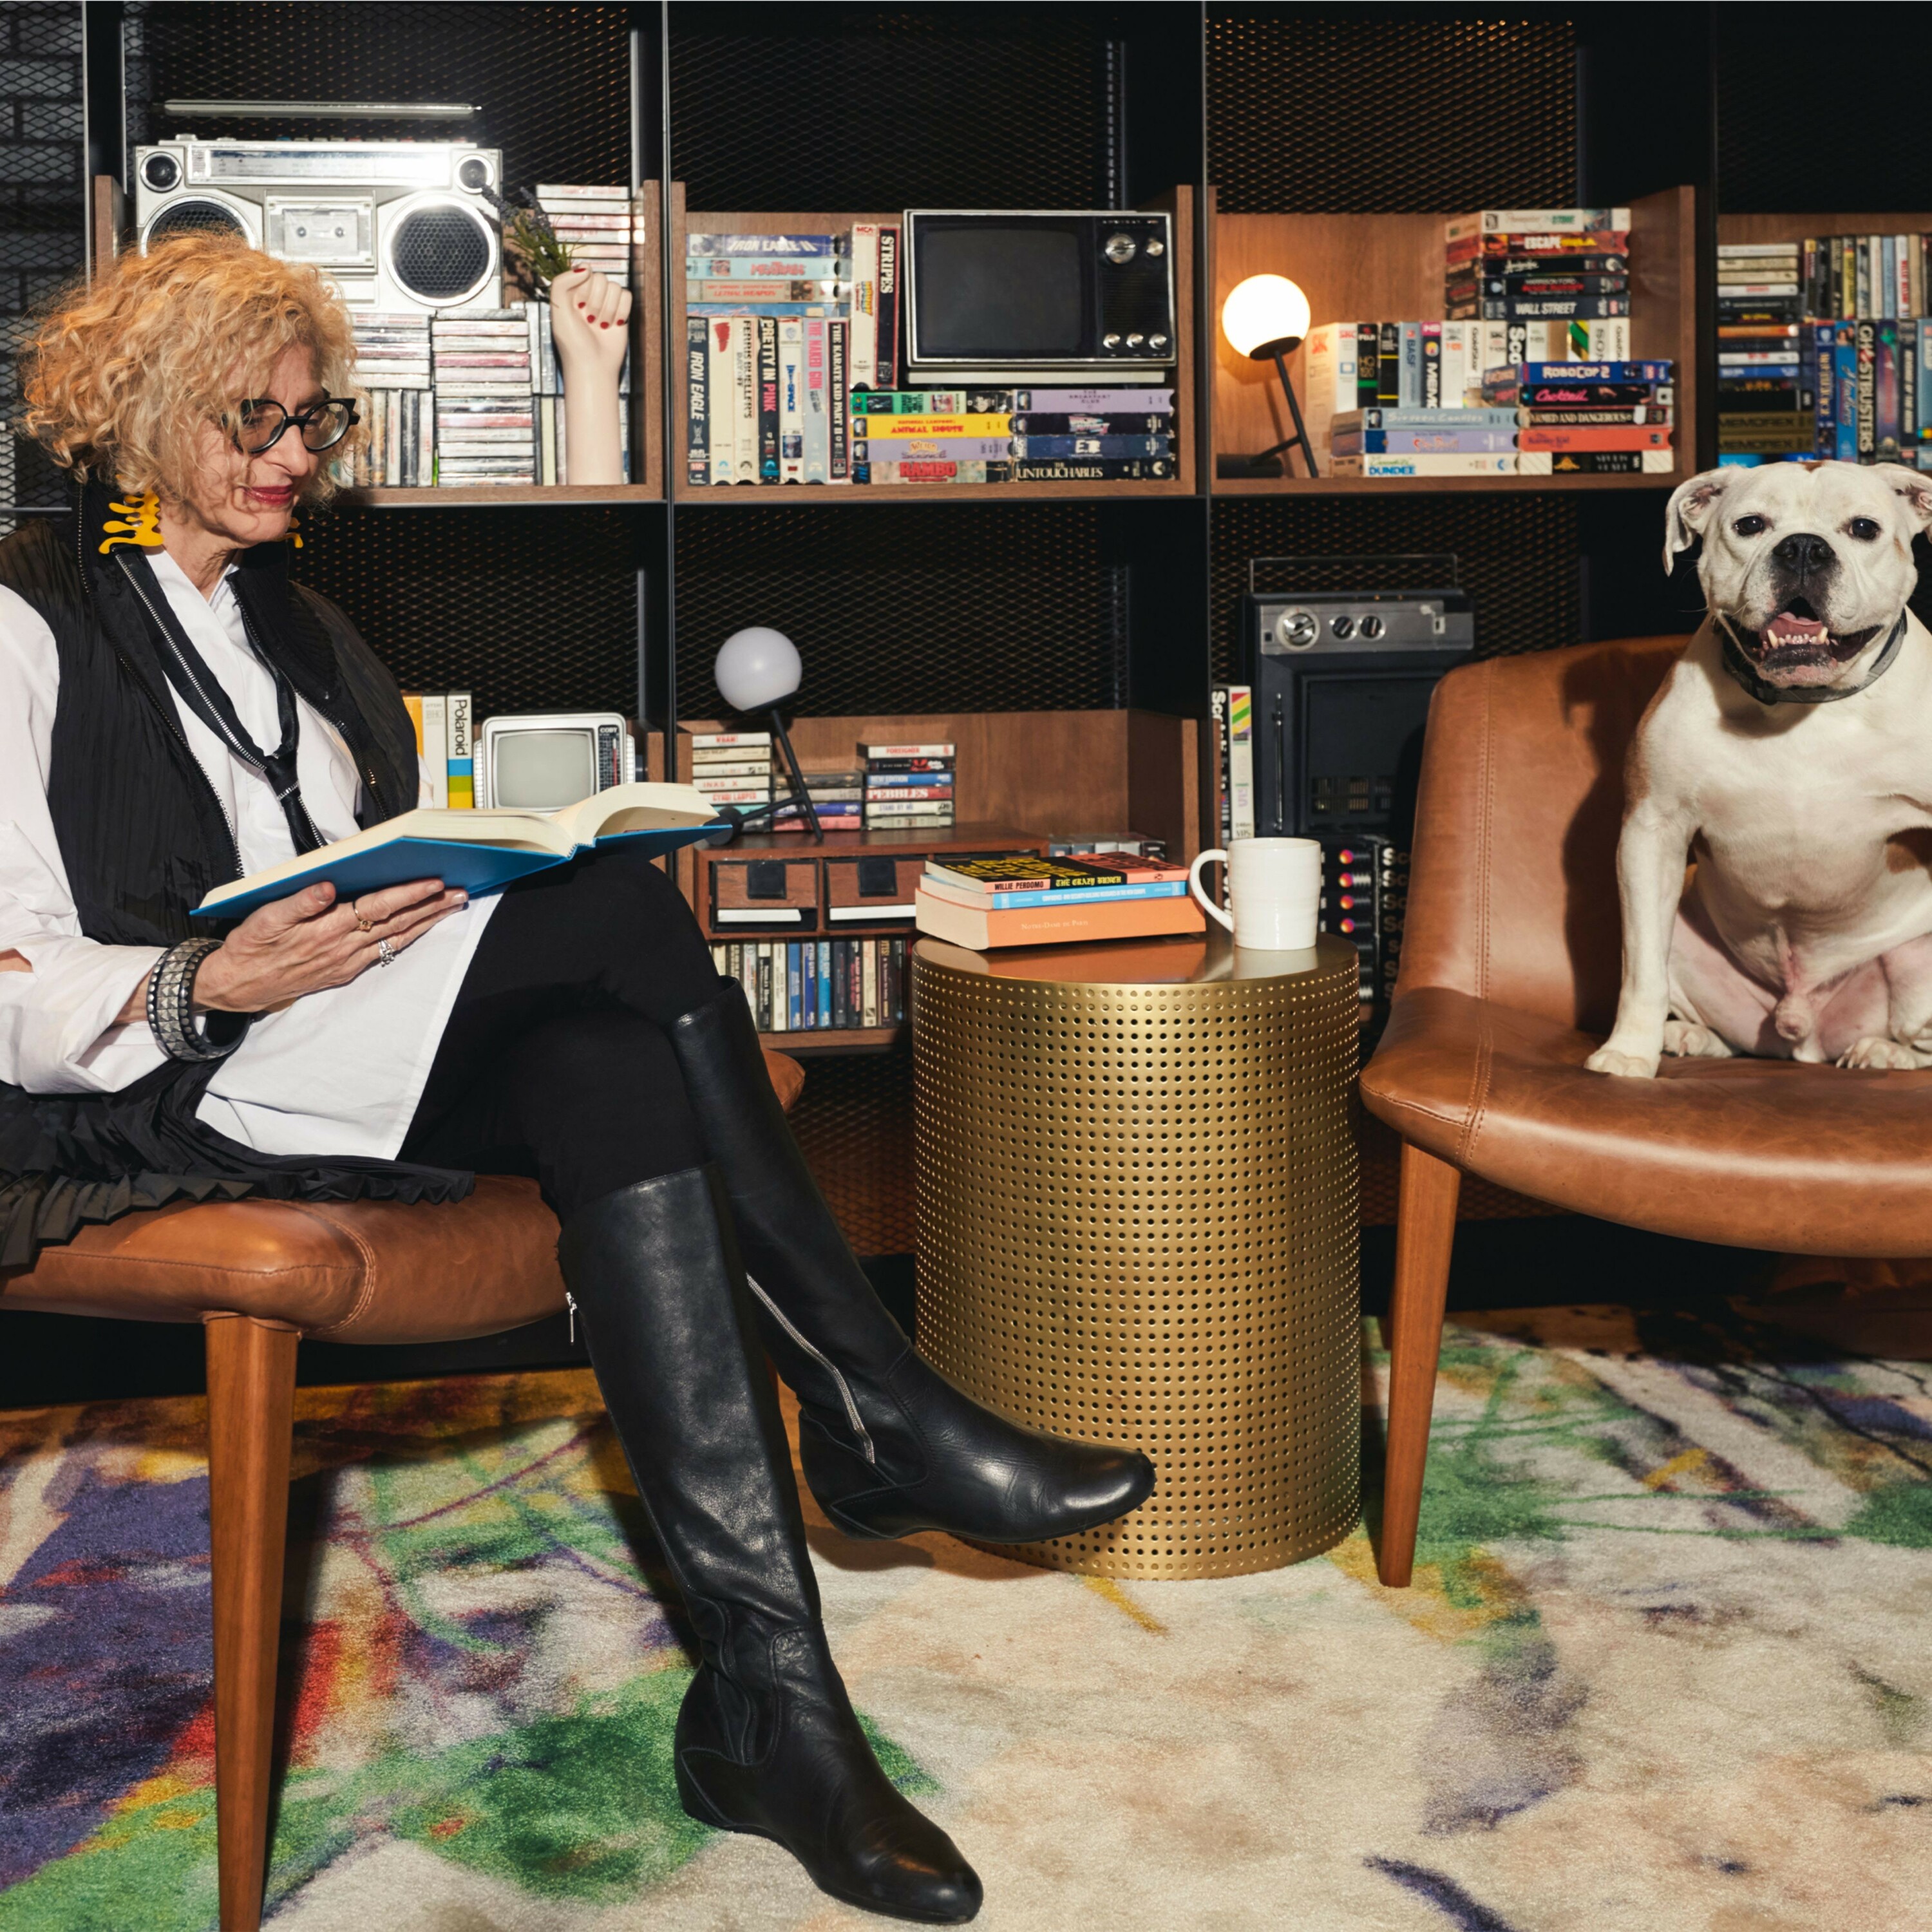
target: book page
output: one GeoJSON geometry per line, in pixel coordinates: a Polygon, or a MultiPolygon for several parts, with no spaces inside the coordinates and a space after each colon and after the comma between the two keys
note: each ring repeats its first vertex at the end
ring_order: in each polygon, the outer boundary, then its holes
{"type": "Polygon", "coordinates": [[[566,850],[594,842],[598,837],[710,823],[718,815],[703,795],[691,785],[653,782],[633,782],[612,787],[550,814],[550,822],[568,842],[557,849],[566,850]]]}

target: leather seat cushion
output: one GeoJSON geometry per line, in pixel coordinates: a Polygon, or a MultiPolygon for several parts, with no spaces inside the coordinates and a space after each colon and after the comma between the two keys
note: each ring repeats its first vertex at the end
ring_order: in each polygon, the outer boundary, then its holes
{"type": "MultiPolygon", "coordinates": [[[[164,1322],[194,1322],[212,1313],[248,1315],[331,1341],[382,1344],[452,1340],[496,1333],[544,1318],[564,1306],[564,1285],[555,1258],[558,1225],[532,1180],[479,1175],[472,1195],[460,1202],[407,1204],[379,1201],[183,1202],[85,1228],[70,1243],[43,1250],[33,1267],[0,1281],[0,1310],[17,1309],[164,1322]]],[[[782,1104],[789,1110],[806,1077],[796,1060],[767,1052],[766,1067],[782,1104]]]]}
{"type": "Polygon", "coordinates": [[[1438,986],[1401,991],[1382,1041],[1360,1081],[1365,1103],[1406,1140],[1471,1173],[1560,1208],[1667,1234],[1730,1245],[1831,1256],[1932,1256],[1932,1195],[1926,1157],[1932,1146],[1932,1072],[1856,1071],[1754,1058],[1665,1060],[1654,1081],[1610,1078],[1584,1068],[1601,1036],[1438,986]]]}

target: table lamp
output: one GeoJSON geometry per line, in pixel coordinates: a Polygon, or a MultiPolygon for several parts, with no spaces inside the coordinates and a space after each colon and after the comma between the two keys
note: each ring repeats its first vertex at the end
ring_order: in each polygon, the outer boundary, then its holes
{"type": "Polygon", "coordinates": [[[728,705],[739,713],[767,712],[775,744],[782,754],[791,794],[790,800],[777,799],[763,808],[732,814],[742,824],[771,817],[784,802],[797,803],[815,841],[823,844],[824,834],[793,748],[779,706],[798,691],[802,678],[802,662],[795,646],[782,632],[767,626],[754,626],[734,632],[721,646],[714,661],[714,682],[728,705]]]}
{"type": "Polygon", "coordinates": [[[1286,356],[1300,346],[1309,329],[1312,313],[1307,298],[1296,283],[1280,275],[1264,273],[1246,278],[1229,292],[1221,306],[1221,326],[1226,340],[1236,352],[1256,361],[1274,361],[1294,428],[1294,434],[1252,457],[1228,459],[1228,468],[1233,474],[1262,476],[1285,474],[1291,459],[1283,454],[1300,445],[1311,478],[1319,474],[1286,366],[1286,356]]]}

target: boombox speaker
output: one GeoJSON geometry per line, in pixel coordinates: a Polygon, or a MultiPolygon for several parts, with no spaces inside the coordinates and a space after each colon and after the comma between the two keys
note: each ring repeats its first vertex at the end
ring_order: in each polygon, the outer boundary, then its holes
{"type": "Polygon", "coordinates": [[[1239,605],[1238,655],[1252,688],[1256,826],[1260,836],[1325,837],[1374,834],[1407,847],[1430,699],[1440,677],[1472,655],[1474,622],[1454,556],[1426,557],[1257,559],[1249,564],[1249,590],[1239,605]],[[1260,564],[1283,567],[1310,582],[1346,582],[1352,568],[1360,581],[1400,574],[1424,586],[1414,590],[1256,593],[1254,572],[1260,564]]]}
{"type": "Polygon", "coordinates": [[[376,311],[434,312],[497,303],[501,285],[500,224],[482,190],[496,187],[501,173],[499,152],[461,144],[403,142],[201,140],[189,136],[135,151],[135,232],[141,250],[181,232],[231,232],[271,254],[322,269],[351,304],[376,311]]]}

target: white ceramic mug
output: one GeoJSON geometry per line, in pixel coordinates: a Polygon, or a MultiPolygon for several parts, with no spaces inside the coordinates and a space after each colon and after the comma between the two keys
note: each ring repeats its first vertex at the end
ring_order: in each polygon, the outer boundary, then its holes
{"type": "Polygon", "coordinates": [[[1204,910],[1230,931],[1238,948],[1272,951],[1311,949],[1316,941],[1322,883],[1322,849],[1318,842],[1304,838],[1238,838],[1227,848],[1204,851],[1194,860],[1190,874],[1190,890],[1204,910]],[[1217,860],[1227,863],[1232,916],[1210,899],[1201,885],[1202,868],[1217,860]]]}

